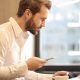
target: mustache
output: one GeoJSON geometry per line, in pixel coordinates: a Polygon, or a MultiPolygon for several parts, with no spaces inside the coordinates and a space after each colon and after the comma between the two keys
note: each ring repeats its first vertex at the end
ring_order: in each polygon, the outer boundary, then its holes
{"type": "Polygon", "coordinates": [[[25,29],[30,30],[38,30],[42,28],[43,27],[34,28],[30,28],[28,27],[25,29]]]}

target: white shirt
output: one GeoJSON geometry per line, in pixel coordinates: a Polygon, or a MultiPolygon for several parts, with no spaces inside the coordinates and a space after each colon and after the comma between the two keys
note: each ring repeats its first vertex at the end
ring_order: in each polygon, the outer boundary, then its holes
{"type": "Polygon", "coordinates": [[[28,37],[29,36],[27,32],[23,32],[22,30],[15,20],[11,17],[9,20],[10,21],[1,25],[0,26],[0,67],[1,65],[0,70],[0,80],[13,80],[11,79],[20,80],[37,80],[41,79],[42,80],[52,80],[52,76],[50,75],[45,74],[41,74],[31,71],[29,71],[25,62],[22,62],[21,55],[22,57],[22,51],[24,44],[28,37]],[[30,76],[32,75],[33,77],[30,76]]]}

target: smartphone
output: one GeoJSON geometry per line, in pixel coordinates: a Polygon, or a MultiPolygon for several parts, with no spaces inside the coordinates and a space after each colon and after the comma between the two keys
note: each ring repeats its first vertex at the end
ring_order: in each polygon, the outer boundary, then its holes
{"type": "Polygon", "coordinates": [[[53,57],[51,58],[47,58],[46,61],[54,59],[53,57]]]}

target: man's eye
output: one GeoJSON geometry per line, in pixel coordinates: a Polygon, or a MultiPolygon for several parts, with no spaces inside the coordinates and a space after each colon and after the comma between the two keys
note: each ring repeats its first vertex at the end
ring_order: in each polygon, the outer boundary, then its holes
{"type": "Polygon", "coordinates": [[[45,19],[40,19],[43,21],[45,21],[45,19]]]}

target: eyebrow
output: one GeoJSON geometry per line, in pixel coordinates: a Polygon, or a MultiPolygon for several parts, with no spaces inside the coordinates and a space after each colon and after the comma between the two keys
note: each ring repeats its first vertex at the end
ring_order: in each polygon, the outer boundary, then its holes
{"type": "Polygon", "coordinates": [[[44,18],[40,18],[44,20],[48,18],[45,17],[44,18]]]}

